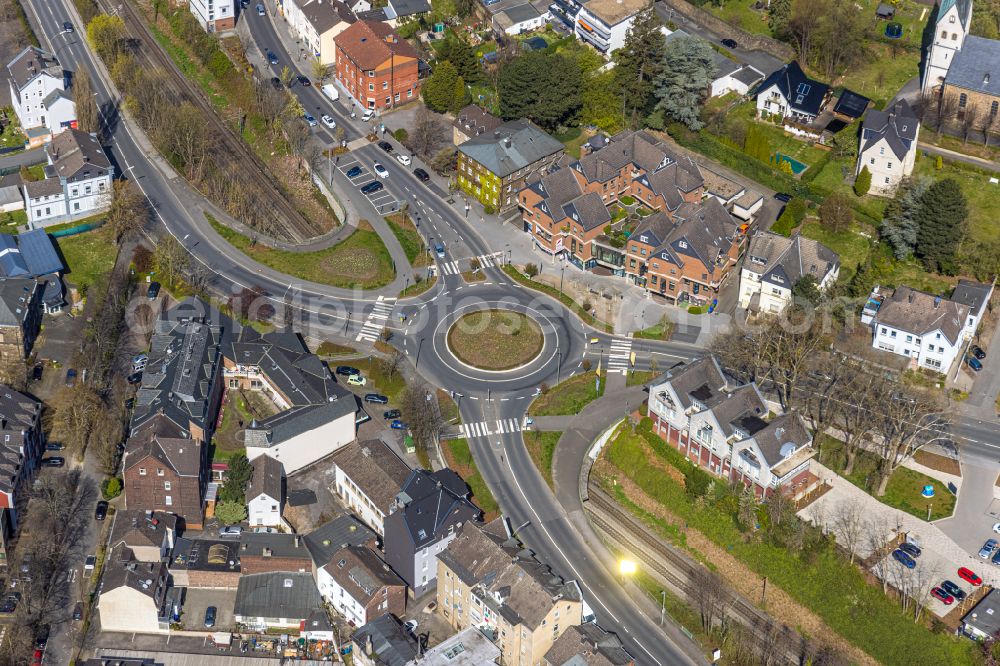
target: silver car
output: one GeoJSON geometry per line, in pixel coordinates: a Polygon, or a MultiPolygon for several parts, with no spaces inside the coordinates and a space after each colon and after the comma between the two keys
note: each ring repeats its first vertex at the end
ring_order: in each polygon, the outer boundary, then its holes
{"type": "Polygon", "coordinates": [[[997,549],[998,543],[995,539],[988,539],[984,544],[979,553],[979,557],[983,559],[989,559],[995,550],[997,549]]]}

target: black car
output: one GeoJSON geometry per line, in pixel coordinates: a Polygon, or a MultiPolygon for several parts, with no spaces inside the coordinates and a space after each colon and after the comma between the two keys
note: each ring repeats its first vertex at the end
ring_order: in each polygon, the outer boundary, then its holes
{"type": "Polygon", "coordinates": [[[786,203],[790,202],[792,198],[792,195],[785,193],[778,192],[774,195],[774,199],[786,203]]]}
{"type": "Polygon", "coordinates": [[[373,181],[361,187],[361,192],[364,194],[372,194],[379,191],[383,189],[383,184],[379,181],[373,181]]]}
{"type": "Polygon", "coordinates": [[[965,599],[967,595],[965,591],[960,588],[957,584],[949,580],[945,580],[940,585],[941,588],[945,590],[948,594],[952,595],[956,600],[961,601],[965,599]]]}
{"type": "Polygon", "coordinates": [[[50,631],[49,625],[42,625],[39,629],[36,635],[35,645],[37,649],[41,650],[45,648],[49,637],[50,631]]]}
{"type": "Polygon", "coordinates": [[[32,378],[34,381],[38,381],[42,379],[44,369],[43,365],[39,363],[34,366],[32,373],[32,378]]]}
{"type": "Polygon", "coordinates": [[[396,419],[400,418],[401,414],[400,410],[396,409],[392,409],[384,412],[384,419],[387,420],[396,419]]]}
{"type": "Polygon", "coordinates": [[[138,384],[141,380],[142,376],[142,372],[140,371],[131,374],[127,378],[128,384],[138,384]]]}
{"type": "Polygon", "coordinates": [[[135,403],[135,399],[133,398],[129,398],[125,401],[124,405],[126,409],[131,409],[133,408],[135,403]]]}
{"type": "Polygon", "coordinates": [[[48,467],[63,467],[65,463],[65,459],[63,457],[55,456],[53,457],[43,458],[41,462],[42,465],[48,467]]]}
{"type": "Polygon", "coordinates": [[[69,21],[64,21],[63,26],[63,30],[68,33],[70,33],[74,32],[74,28],[71,22],[69,21]]]}
{"type": "Polygon", "coordinates": [[[734,49],[738,47],[738,43],[732,39],[728,38],[721,40],[722,45],[729,49],[734,49]]]}
{"type": "Polygon", "coordinates": [[[362,168],[356,165],[347,171],[346,174],[347,178],[352,179],[362,174],[362,168]]]}
{"type": "Polygon", "coordinates": [[[150,300],[155,300],[160,292],[161,286],[159,282],[150,282],[147,292],[147,298],[150,300]]]}
{"type": "Polygon", "coordinates": [[[970,353],[977,359],[982,360],[986,358],[986,353],[982,348],[977,345],[972,345],[970,349],[970,353]]]}
{"type": "Polygon", "coordinates": [[[903,542],[898,548],[912,557],[916,558],[920,556],[922,551],[918,546],[909,542],[903,542]]]}
{"type": "Polygon", "coordinates": [[[276,55],[272,52],[268,51],[266,55],[268,62],[272,65],[278,65],[278,59],[276,55]]]}
{"type": "Polygon", "coordinates": [[[413,174],[422,182],[426,182],[430,180],[430,176],[426,171],[421,168],[417,168],[413,170],[413,174]]]}
{"type": "Polygon", "coordinates": [[[102,500],[97,503],[95,510],[95,519],[102,522],[106,518],[109,505],[107,501],[102,500]]]}
{"type": "Polygon", "coordinates": [[[297,77],[298,83],[302,86],[307,87],[311,86],[311,82],[310,81],[306,76],[301,76],[301,75],[297,77]]]}
{"type": "Polygon", "coordinates": [[[336,371],[335,371],[337,375],[346,376],[357,375],[361,374],[359,369],[350,366],[343,365],[341,366],[337,366],[336,371]]]}
{"type": "Polygon", "coordinates": [[[83,619],[84,605],[82,601],[76,602],[73,612],[72,619],[75,621],[79,621],[83,619]]]}
{"type": "Polygon", "coordinates": [[[59,451],[64,449],[63,445],[58,443],[47,443],[44,450],[51,451],[59,451]]]}
{"type": "Polygon", "coordinates": [[[210,628],[214,626],[216,621],[217,608],[214,606],[210,606],[206,608],[204,623],[204,627],[210,628]]]}
{"type": "Polygon", "coordinates": [[[382,141],[378,142],[378,146],[383,150],[388,153],[393,153],[393,146],[387,141],[382,141]]]}
{"type": "Polygon", "coordinates": [[[364,401],[368,403],[381,404],[388,404],[389,400],[387,396],[381,394],[373,393],[365,394],[364,401]]]}
{"type": "Polygon", "coordinates": [[[274,76],[276,77],[271,77],[270,82],[274,88],[280,90],[282,87],[282,83],[280,77],[274,76]]]}

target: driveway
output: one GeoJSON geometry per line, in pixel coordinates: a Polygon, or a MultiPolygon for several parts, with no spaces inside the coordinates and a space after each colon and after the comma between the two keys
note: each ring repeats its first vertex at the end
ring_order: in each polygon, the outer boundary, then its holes
{"type": "Polygon", "coordinates": [[[976,554],[986,539],[993,537],[992,526],[1000,520],[1000,500],[995,499],[997,475],[1000,470],[996,464],[964,455],[961,463],[962,475],[962,482],[954,513],[952,517],[936,521],[938,527],[968,553],[976,554]]]}
{"type": "Polygon", "coordinates": [[[186,592],[181,618],[182,629],[193,631],[231,630],[234,626],[233,613],[236,596],[236,590],[190,588],[186,592]],[[215,627],[208,629],[204,624],[206,609],[210,606],[215,606],[217,610],[215,627]]]}

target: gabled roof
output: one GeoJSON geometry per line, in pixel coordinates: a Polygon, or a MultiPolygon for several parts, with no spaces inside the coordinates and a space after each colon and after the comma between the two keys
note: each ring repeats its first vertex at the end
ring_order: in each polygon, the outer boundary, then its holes
{"type": "Polygon", "coordinates": [[[828,85],[818,82],[807,77],[797,62],[793,61],[771,73],[758,88],[759,95],[773,86],[777,87],[792,109],[811,115],[818,115],[823,102],[829,89],[828,85]]]}
{"type": "Polygon", "coordinates": [[[157,511],[153,512],[148,512],[142,509],[128,509],[118,508],[114,520],[114,529],[109,543],[112,548],[121,543],[130,548],[141,547],[161,547],[168,532],[176,532],[178,519],[175,514],[157,511]]]}
{"type": "Polygon", "coordinates": [[[956,53],[945,78],[945,84],[995,97],[1000,95],[1000,40],[988,39],[968,34],[961,49],[956,53]]]}
{"type": "Polygon", "coordinates": [[[452,124],[464,134],[471,137],[493,132],[503,121],[489,113],[477,105],[470,104],[462,109],[457,115],[452,124]]]}
{"type": "Polygon", "coordinates": [[[545,662],[553,666],[625,666],[635,662],[624,648],[617,635],[605,631],[592,622],[580,625],[571,626],[555,641],[545,656],[545,662]]]}
{"type": "Polygon", "coordinates": [[[394,519],[400,518],[406,534],[416,550],[438,541],[449,528],[457,523],[477,518],[481,515],[481,510],[468,499],[468,487],[454,471],[445,468],[432,472],[420,469],[411,471],[396,500],[400,507],[393,512],[394,519]]]}
{"type": "Polygon", "coordinates": [[[136,560],[132,550],[122,543],[112,548],[106,559],[102,577],[101,594],[107,593],[118,588],[127,587],[153,599],[156,604],[160,602],[159,594],[163,592],[166,584],[167,572],[166,565],[162,562],[141,562],[136,560]]]}
{"type": "Polygon", "coordinates": [[[969,306],[902,285],[896,289],[892,296],[885,299],[873,319],[874,324],[883,325],[920,336],[939,330],[953,345],[958,343],[965,322],[969,315],[969,306]]]}
{"type": "Polygon", "coordinates": [[[373,652],[378,655],[380,662],[386,666],[407,666],[418,654],[417,640],[410,631],[404,627],[402,621],[390,613],[386,613],[378,618],[369,622],[356,630],[351,637],[356,649],[367,653],[369,642],[373,652]]]}
{"type": "Polygon", "coordinates": [[[384,588],[396,586],[405,588],[405,583],[376,552],[365,546],[347,546],[333,554],[330,560],[323,568],[353,599],[365,605],[381,593],[384,588]]]}
{"type": "Polygon", "coordinates": [[[794,411],[776,417],[766,424],[764,428],[754,433],[752,437],[757,447],[763,455],[768,466],[773,467],[796,451],[812,444],[812,437],[800,415],[794,411]]]}
{"type": "Polygon", "coordinates": [[[960,279],[951,296],[951,300],[965,305],[970,308],[970,314],[977,316],[981,315],[985,307],[988,303],[993,290],[993,285],[975,282],[970,280],[960,279]]]}
{"type": "Polygon", "coordinates": [[[817,241],[803,237],[799,233],[790,238],[768,231],[755,233],[750,242],[744,261],[744,268],[763,276],[764,281],[772,281],[769,276],[776,271],[785,281],[782,285],[789,289],[802,277],[811,274],[819,283],[832,270],[840,266],[839,255],[817,241]]]}
{"type": "Polygon", "coordinates": [[[63,70],[57,58],[52,54],[37,47],[29,46],[20,52],[7,66],[10,80],[14,83],[15,89],[19,91],[31,82],[37,76],[43,73],[56,78],[61,82],[63,78],[63,70]]]}
{"type": "Polygon", "coordinates": [[[283,483],[284,475],[283,466],[281,462],[265,454],[255,457],[251,464],[253,468],[253,473],[246,494],[246,500],[249,502],[258,497],[264,495],[279,502],[283,499],[283,483]]]}
{"type": "Polygon", "coordinates": [[[388,24],[365,20],[358,20],[334,38],[336,44],[361,70],[374,70],[394,56],[413,59],[417,59],[418,55],[414,48],[397,34],[393,30],[388,24]]]}
{"type": "Polygon", "coordinates": [[[152,458],[181,477],[196,477],[200,476],[202,456],[201,449],[203,445],[199,440],[163,437],[149,432],[145,432],[129,438],[126,445],[124,469],[128,470],[152,458]]]}
{"type": "Polygon", "coordinates": [[[562,152],[564,145],[527,119],[508,121],[501,125],[491,134],[487,133],[473,138],[459,146],[458,150],[500,178],[504,178],[518,170],[532,165],[552,155],[562,152]]]}
{"type": "Polygon", "coordinates": [[[903,160],[917,139],[917,134],[919,127],[919,122],[906,100],[899,100],[885,111],[873,109],[868,112],[863,121],[860,152],[863,153],[884,138],[897,159],[903,160]]]}
{"type": "Polygon", "coordinates": [[[305,18],[313,27],[318,35],[322,35],[332,28],[341,23],[354,23],[357,19],[349,7],[339,0],[308,0],[299,6],[305,18]]]}
{"type": "Polygon", "coordinates": [[[1,278],[0,283],[0,326],[11,326],[22,327],[27,319],[31,309],[29,305],[35,297],[34,295],[39,286],[39,282],[31,278],[1,278]]]}
{"type": "Polygon", "coordinates": [[[675,225],[663,211],[657,211],[642,220],[630,237],[630,240],[637,241],[656,248],[664,243],[675,225]]]}
{"type": "Polygon", "coordinates": [[[678,368],[672,369],[663,374],[652,386],[655,388],[668,382],[681,403],[678,408],[684,412],[696,402],[702,405],[708,405],[719,399],[727,388],[728,382],[718,361],[714,355],[709,355],[690,362],[678,368]]]}
{"type": "Polygon", "coordinates": [[[745,439],[764,429],[767,424],[764,419],[768,414],[767,406],[761,394],[753,384],[746,384],[723,394],[706,403],[709,411],[718,423],[727,439],[735,435],[739,435],[738,439],[745,439]]]}
{"type": "Polygon", "coordinates": [[[356,440],[335,452],[332,457],[334,463],[371,501],[376,508],[384,514],[388,514],[396,498],[410,474],[410,468],[390,447],[380,440],[372,440],[359,441],[356,440]]]}
{"type": "Polygon", "coordinates": [[[57,176],[61,178],[72,178],[77,176],[82,172],[89,171],[92,177],[111,168],[111,164],[100,143],[95,136],[77,129],[69,128],[55,136],[46,148],[47,153],[57,176]]]}
{"type": "Polygon", "coordinates": [[[678,210],[675,217],[680,221],[668,238],[666,243],[674,254],[696,258],[709,270],[714,269],[721,257],[729,251],[739,227],[736,221],[717,199],[710,197],[696,204],[686,202],[678,210]]]}
{"type": "Polygon", "coordinates": [[[27,271],[28,276],[34,277],[62,271],[64,266],[53,244],[51,237],[42,229],[36,229],[18,234],[16,238],[18,249],[27,271]]]}
{"type": "Polygon", "coordinates": [[[327,563],[335,552],[348,545],[375,544],[376,534],[351,514],[344,514],[322,525],[303,537],[305,545],[313,559],[314,564],[319,568],[327,563]]]}

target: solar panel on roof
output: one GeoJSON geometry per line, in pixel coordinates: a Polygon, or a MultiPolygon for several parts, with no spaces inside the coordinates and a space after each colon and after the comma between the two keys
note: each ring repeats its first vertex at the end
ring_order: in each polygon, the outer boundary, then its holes
{"type": "Polygon", "coordinates": [[[811,85],[806,83],[799,83],[796,90],[797,94],[802,95],[808,95],[811,89],[811,85]]]}

